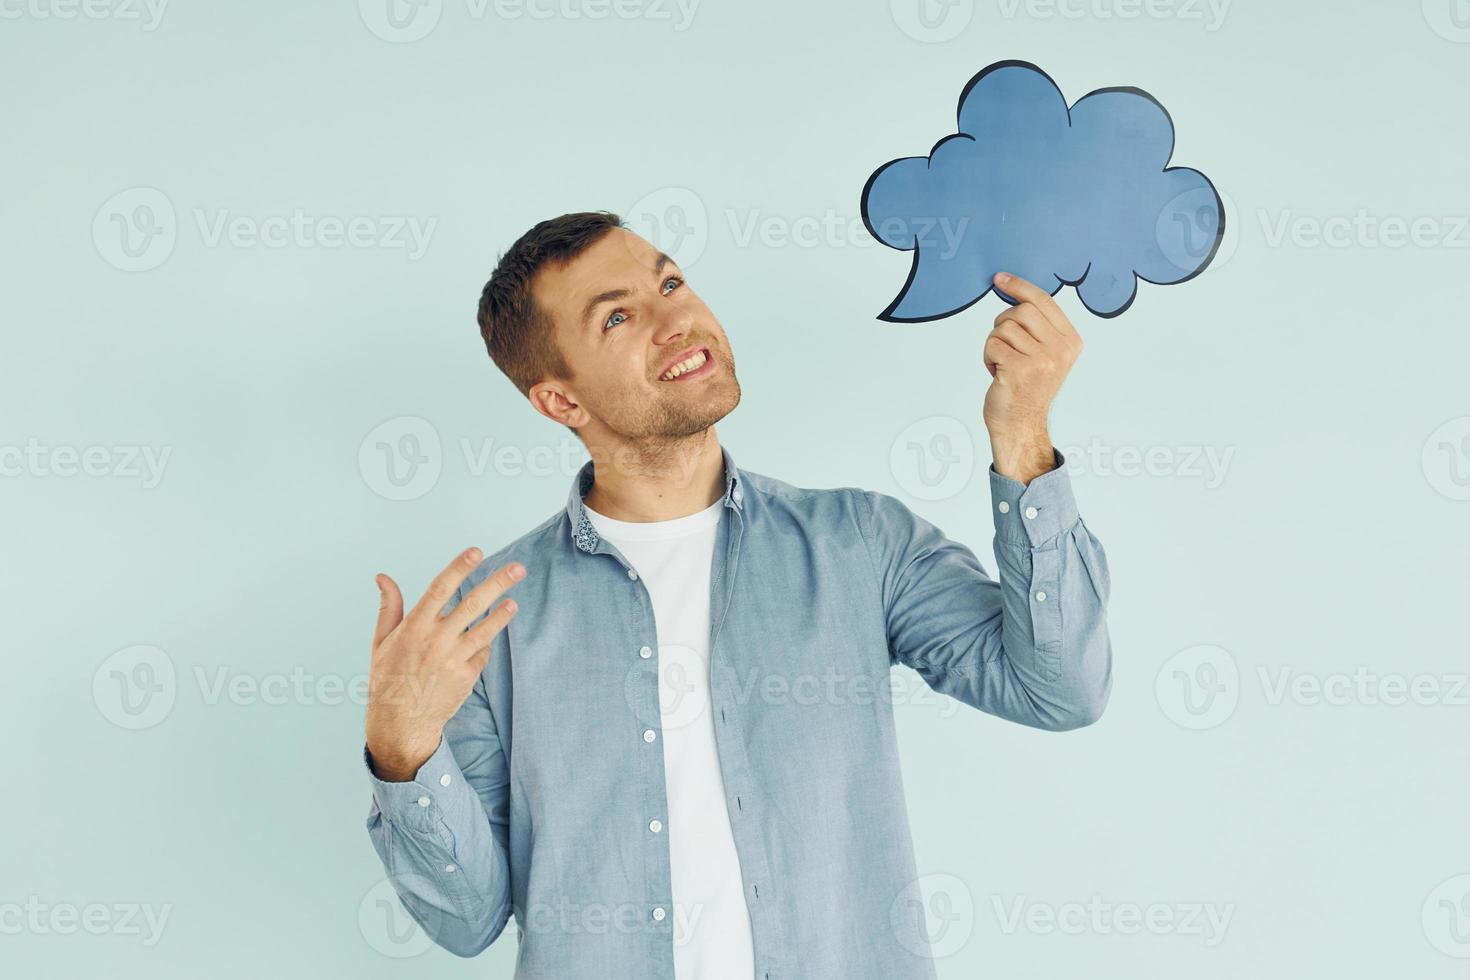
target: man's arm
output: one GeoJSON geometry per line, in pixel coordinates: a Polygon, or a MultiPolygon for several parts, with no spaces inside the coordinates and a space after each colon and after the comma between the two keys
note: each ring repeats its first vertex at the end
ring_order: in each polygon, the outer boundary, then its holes
{"type": "Polygon", "coordinates": [[[891,657],[916,669],[930,686],[981,710],[1034,727],[1062,730],[1089,724],[1100,715],[1111,691],[1111,651],[1104,613],[1111,587],[1104,550],[1079,517],[1064,459],[1052,446],[1046,427],[1051,403],[1083,347],[1080,336],[1049,293],[1028,281],[1001,272],[994,284],[1018,301],[999,315],[983,347],[984,364],[994,379],[985,397],[983,415],[994,457],[989,476],[999,582],[991,580],[970,549],[951,540],[892,496],[866,492],[868,541],[879,572],[891,657]]]}
{"type": "Polygon", "coordinates": [[[1078,515],[1063,457],[1056,452],[1056,468],[1023,485],[989,470],[999,581],[990,578],[970,548],[952,540],[894,496],[862,490],[868,517],[867,535],[878,572],[892,661],[913,667],[931,688],[988,713],[1037,728],[1060,731],[1088,725],[1100,717],[1111,688],[1111,649],[1104,613],[1111,585],[1104,550],[1078,515]]]}
{"type": "Polygon", "coordinates": [[[382,576],[383,599],[374,647],[364,759],[372,787],[372,804],[367,821],[369,836],[405,909],[437,944],[461,956],[476,956],[502,933],[512,911],[508,853],[509,769],[486,693],[483,669],[491,655],[507,655],[503,628],[515,611],[510,602],[485,615],[486,608],[516,580],[509,565],[468,591],[461,580],[481,559],[473,549],[445,570],[406,619],[396,584],[382,576]]]}
{"type": "Polygon", "coordinates": [[[372,805],[367,821],[368,834],[406,910],[437,944],[460,956],[471,957],[486,949],[502,932],[512,911],[508,857],[508,768],[481,681],[446,727],[440,745],[409,782],[388,782],[374,774],[370,752],[363,751],[372,785],[372,805]]]}

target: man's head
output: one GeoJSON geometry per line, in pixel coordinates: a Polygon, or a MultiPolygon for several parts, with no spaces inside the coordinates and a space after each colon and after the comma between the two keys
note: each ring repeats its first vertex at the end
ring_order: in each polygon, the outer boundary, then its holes
{"type": "Polygon", "coordinates": [[[583,211],[537,223],[503,255],[482,292],[477,320],[491,358],[540,413],[571,428],[590,448],[674,441],[703,432],[734,409],[741,397],[731,348],[718,320],[692,290],[675,263],[646,240],[626,229],[616,214],[583,211]],[[707,362],[667,381],[667,369],[691,358],[697,366],[702,355],[707,362]]]}

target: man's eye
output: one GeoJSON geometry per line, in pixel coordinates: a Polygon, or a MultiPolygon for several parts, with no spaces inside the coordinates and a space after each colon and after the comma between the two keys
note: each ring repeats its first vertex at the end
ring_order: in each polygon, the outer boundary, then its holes
{"type": "MultiPolygon", "coordinates": [[[[604,324],[604,331],[618,325],[628,318],[622,311],[615,311],[604,324]]],[[[662,294],[667,295],[674,290],[668,288],[671,283],[677,288],[685,283],[681,276],[671,276],[663,282],[662,294]]]]}

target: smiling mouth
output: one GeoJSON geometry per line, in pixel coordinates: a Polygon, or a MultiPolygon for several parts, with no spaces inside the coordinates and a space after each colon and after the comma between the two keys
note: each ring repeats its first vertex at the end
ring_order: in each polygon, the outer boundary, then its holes
{"type": "Polygon", "coordinates": [[[702,348],[672,367],[657,379],[663,382],[670,382],[690,379],[704,376],[711,371],[714,362],[708,348],[702,348]]]}

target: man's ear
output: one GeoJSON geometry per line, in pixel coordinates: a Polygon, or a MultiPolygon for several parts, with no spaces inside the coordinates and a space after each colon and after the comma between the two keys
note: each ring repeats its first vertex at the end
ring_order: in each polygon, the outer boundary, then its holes
{"type": "Polygon", "coordinates": [[[574,399],[573,394],[557,384],[549,382],[540,382],[529,390],[528,397],[532,405],[539,413],[555,422],[577,429],[586,422],[586,413],[574,399]]]}

